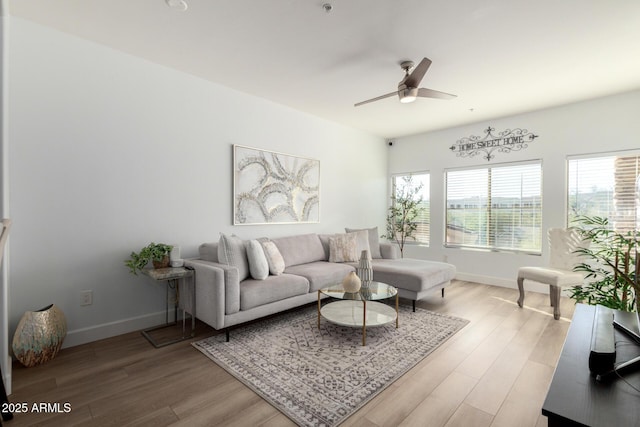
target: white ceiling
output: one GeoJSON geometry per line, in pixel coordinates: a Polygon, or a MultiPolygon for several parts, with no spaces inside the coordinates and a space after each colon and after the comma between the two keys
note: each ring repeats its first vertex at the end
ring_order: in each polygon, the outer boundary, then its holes
{"type": "Polygon", "coordinates": [[[388,138],[470,123],[640,88],[640,0],[213,0],[185,0],[189,8],[184,12],[170,8],[164,0],[9,0],[9,14],[40,23],[203,78],[286,106],[388,138]],[[418,61],[425,56],[434,61],[421,86],[459,95],[455,100],[419,99],[411,104],[401,104],[395,97],[355,108],[352,104],[393,91],[404,74],[398,64],[403,60],[418,61]],[[331,3],[334,11],[326,13],[321,5],[331,3]]]}

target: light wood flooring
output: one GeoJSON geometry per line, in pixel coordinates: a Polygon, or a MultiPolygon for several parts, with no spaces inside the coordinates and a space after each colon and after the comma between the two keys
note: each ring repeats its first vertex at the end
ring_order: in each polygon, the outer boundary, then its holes
{"type": "MultiPolygon", "coordinates": [[[[540,427],[547,425],[546,417],[541,415],[541,408],[566,336],[574,308],[573,301],[563,297],[561,301],[562,319],[554,321],[548,295],[527,292],[524,310],[517,307],[517,290],[456,281],[446,291],[444,300],[439,294],[418,303],[420,307],[465,318],[471,321],[467,326],[344,422],[342,426],[478,426],[540,427]]],[[[62,350],[55,359],[42,366],[27,369],[18,364],[13,365],[13,394],[9,397],[12,403],[26,402],[30,408],[35,403],[70,403],[70,413],[16,413],[14,419],[3,423],[5,427],[41,425],[69,426],[78,425],[117,426],[294,426],[289,419],[190,345],[189,340],[156,350],[138,332],[62,350]]],[[[205,326],[200,326],[196,340],[217,333],[205,326]]]]}

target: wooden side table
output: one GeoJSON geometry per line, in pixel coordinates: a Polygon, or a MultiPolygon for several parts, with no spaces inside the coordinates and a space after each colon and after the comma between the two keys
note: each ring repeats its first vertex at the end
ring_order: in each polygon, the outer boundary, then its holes
{"type": "Polygon", "coordinates": [[[158,282],[165,282],[166,286],[166,301],[165,324],[161,325],[142,331],[142,335],[156,348],[162,347],[182,341],[191,338],[195,336],[195,312],[196,302],[195,279],[195,270],[185,267],[168,267],[170,268],[152,269],[142,269],[143,273],[158,282]],[[172,338],[167,341],[161,342],[156,341],[150,334],[150,332],[176,326],[178,323],[178,312],[180,309],[180,283],[182,283],[183,291],[186,290],[186,279],[191,277],[190,302],[190,307],[187,308],[183,301],[182,316],[182,335],[176,338],[172,338]],[[172,302],[174,307],[174,318],[173,322],[169,322],[169,315],[170,299],[171,290],[175,290],[175,297],[172,302]],[[188,310],[191,318],[191,330],[187,334],[186,327],[186,317],[188,310]]]}

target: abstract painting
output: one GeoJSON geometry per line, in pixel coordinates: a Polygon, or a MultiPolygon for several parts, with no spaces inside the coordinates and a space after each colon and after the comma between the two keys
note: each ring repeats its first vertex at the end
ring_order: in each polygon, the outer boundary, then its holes
{"type": "Polygon", "coordinates": [[[319,222],[319,198],[320,164],[318,160],[305,158],[238,145],[234,145],[234,225],[288,223],[308,223],[319,222]]]}

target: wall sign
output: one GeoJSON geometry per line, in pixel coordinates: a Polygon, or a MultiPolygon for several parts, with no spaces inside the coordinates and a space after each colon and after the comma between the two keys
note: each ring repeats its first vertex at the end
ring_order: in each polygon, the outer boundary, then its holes
{"type": "Polygon", "coordinates": [[[484,153],[483,157],[488,161],[492,160],[495,156],[494,152],[507,153],[514,151],[519,151],[528,147],[528,143],[539,137],[525,129],[507,129],[494,135],[495,128],[489,126],[485,131],[485,136],[482,137],[473,135],[468,137],[464,137],[451,146],[450,150],[455,153],[457,157],[473,157],[484,153]]]}

